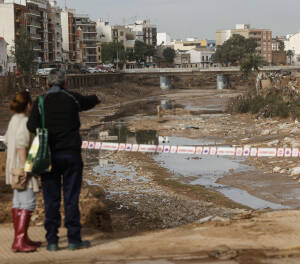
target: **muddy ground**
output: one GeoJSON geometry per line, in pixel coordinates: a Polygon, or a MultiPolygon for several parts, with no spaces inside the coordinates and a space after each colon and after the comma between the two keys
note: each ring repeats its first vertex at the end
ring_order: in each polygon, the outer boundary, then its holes
{"type": "MultiPolygon", "coordinates": [[[[105,237],[113,240],[123,237],[133,236],[131,241],[135,241],[135,235],[147,231],[154,231],[177,227],[183,227],[182,240],[186,240],[192,231],[201,230],[201,223],[214,219],[218,224],[206,225],[205,230],[211,229],[212,234],[229,238],[222,241],[223,248],[219,250],[212,250],[213,241],[207,248],[208,253],[202,259],[208,262],[200,262],[199,256],[191,257],[196,252],[187,250],[188,244],[184,247],[182,243],[177,242],[182,248],[172,247],[169,241],[162,242],[161,247],[168,247],[168,257],[164,256],[163,259],[171,259],[176,262],[160,262],[166,263],[272,263],[262,261],[269,258],[264,248],[252,247],[231,251],[231,239],[226,228],[215,230],[212,225],[227,226],[223,222],[232,224],[232,219],[239,219],[241,228],[237,228],[235,235],[239,238],[246,227],[251,227],[250,223],[243,225],[243,218],[252,218],[255,209],[247,204],[247,196],[242,199],[222,193],[217,187],[191,183],[201,178],[201,174],[187,175],[173,171],[155,156],[138,153],[114,153],[90,151],[83,151],[85,161],[84,184],[81,199],[82,222],[85,227],[90,227],[103,233],[105,237]],[[186,261],[176,259],[174,250],[180,251],[181,255],[187,253],[186,261]],[[217,255],[222,253],[226,255],[223,259],[217,255]],[[236,262],[226,262],[233,258],[236,262]]],[[[103,104],[95,109],[82,114],[82,134],[84,139],[99,140],[99,133],[121,123],[134,135],[128,134],[127,141],[135,144],[137,131],[156,131],[156,135],[194,140],[200,139],[213,144],[228,145],[275,146],[297,146],[300,130],[298,123],[293,120],[258,119],[249,115],[231,115],[224,113],[227,100],[231,97],[238,95],[241,91],[193,90],[173,90],[163,93],[155,87],[144,92],[139,90],[128,93],[124,90],[111,93],[101,90],[101,94],[105,99],[103,104]],[[157,117],[157,106],[162,104],[161,100],[170,100],[173,109],[161,110],[157,117]]],[[[242,190],[259,199],[256,206],[269,211],[268,202],[282,208],[298,208],[300,187],[297,174],[291,175],[294,168],[299,166],[298,159],[280,159],[270,158],[260,159],[237,160],[238,164],[249,166],[248,170],[239,171],[230,167],[216,177],[216,183],[242,190]]],[[[10,222],[9,208],[11,192],[1,181],[1,209],[3,216],[1,222],[10,222]]],[[[39,193],[37,209],[33,217],[33,224],[39,226],[43,224],[43,203],[39,193]]],[[[158,240],[153,248],[148,243],[147,252],[151,252],[152,258],[159,259],[159,254],[163,254],[158,240]]],[[[180,241],[181,231],[175,230],[166,231],[176,241],[180,241]]],[[[3,114],[0,121],[2,132],[9,119],[9,114],[3,114]]],[[[137,251],[121,248],[127,251],[126,257],[140,254],[137,244],[133,243],[137,251]]],[[[277,259],[276,251],[270,243],[271,257],[277,259]]],[[[262,220],[261,229],[254,232],[252,236],[259,236],[264,228],[262,220]]],[[[276,226],[268,226],[268,235],[276,231],[276,226]]],[[[196,242],[193,237],[193,246],[198,245],[205,248],[204,243],[196,242]]],[[[193,159],[200,162],[202,158],[182,157],[187,160],[193,159]]],[[[9,113],[5,110],[8,105],[3,105],[0,113],[9,113]]],[[[299,256],[296,250],[290,259],[299,256]]],[[[150,253],[145,253],[143,261],[148,258],[150,253]]],[[[122,254],[115,253],[122,260],[122,254]]],[[[285,216],[285,211],[277,213],[285,216]]],[[[199,237],[208,235],[199,233],[199,237]]],[[[119,262],[116,257],[114,263],[119,262]]],[[[262,210],[257,213],[264,214],[262,210]]]]}

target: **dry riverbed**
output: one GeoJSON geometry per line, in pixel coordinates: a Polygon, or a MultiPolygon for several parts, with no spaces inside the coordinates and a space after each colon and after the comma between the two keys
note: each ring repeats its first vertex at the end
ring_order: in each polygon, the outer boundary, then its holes
{"type": "MultiPolygon", "coordinates": [[[[84,186],[81,198],[83,225],[91,227],[103,233],[103,238],[110,239],[132,236],[126,241],[134,248],[122,247],[113,243],[103,247],[102,252],[113,255],[108,263],[119,263],[119,259],[131,259],[134,264],[137,256],[144,256],[140,259],[167,259],[171,261],[156,263],[211,263],[216,260],[220,263],[272,263],[270,262],[258,262],[258,259],[287,257],[288,252],[280,253],[270,249],[272,245],[280,248],[281,242],[270,244],[268,249],[268,240],[275,231],[289,233],[284,228],[284,222],[291,216],[295,222],[298,213],[282,211],[264,216],[264,211],[254,212],[254,209],[274,209],[297,208],[299,203],[300,186],[297,168],[300,164],[297,159],[269,158],[256,158],[242,159],[163,154],[154,155],[125,152],[88,151],[82,151],[85,162],[84,186]],[[132,235],[143,232],[165,229],[175,227],[181,228],[160,233],[148,233],[140,238],[141,243],[148,246],[145,252],[138,245],[139,238],[132,235]],[[274,216],[280,220],[280,231],[277,224],[273,226],[270,219],[274,216]],[[261,242],[261,246],[255,246],[256,237],[265,236],[261,242]],[[206,236],[212,238],[206,249],[204,240],[206,236]],[[174,248],[180,255],[176,261],[174,248]],[[232,234],[243,239],[234,240],[232,234]],[[191,236],[193,243],[188,242],[191,236]]],[[[101,106],[82,115],[83,131],[83,138],[100,141],[99,133],[107,130],[110,136],[118,137],[119,142],[158,144],[166,136],[169,144],[184,145],[199,145],[203,144],[231,146],[299,147],[300,124],[292,120],[258,119],[250,115],[231,115],[224,113],[227,99],[239,93],[235,91],[195,90],[180,90],[136,100],[132,97],[132,102],[101,106]],[[160,116],[155,115],[160,105],[160,116]]],[[[43,203],[40,195],[37,210],[33,218],[35,225],[40,226],[43,220],[43,203]]],[[[1,209],[9,205],[9,194],[5,194],[6,200],[2,200],[1,209]]],[[[288,246],[288,235],[283,242],[288,246]]],[[[291,247],[296,248],[295,238],[291,247]]],[[[295,249],[294,256],[300,256],[295,249]]],[[[8,213],[6,221],[10,221],[8,213]]]]}

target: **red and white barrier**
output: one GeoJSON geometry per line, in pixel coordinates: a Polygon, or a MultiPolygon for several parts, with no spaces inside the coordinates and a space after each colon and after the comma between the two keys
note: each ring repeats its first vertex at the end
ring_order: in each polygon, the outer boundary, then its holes
{"type": "Polygon", "coordinates": [[[297,158],[300,157],[300,148],[268,148],[246,147],[228,147],[206,146],[181,146],[159,145],[132,144],[124,143],[92,142],[94,141],[82,141],[82,149],[93,149],[97,150],[118,151],[138,152],[151,153],[160,153],[183,154],[205,155],[218,156],[227,156],[250,157],[282,157],[286,158],[293,157],[297,158]]]}
{"type": "MultiPolygon", "coordinates": [[[[160,153],[183,154],[203,155],[220,156],[227,156],[250,157],[277,157],[288,158],[292,157],[296,158],[300,157],[300,148],[268,148],[246,147],[228,147],[206,146],[181,146],[159,145],[132,144],[124,143],[95,142],[95,141],[82,141],[82,149],[93,149],[97,150],[118,151],[136,152],[153,153],[160,153]]],[[[4,136],[0,136],[0,141],[4,141],[4,136]]]]}

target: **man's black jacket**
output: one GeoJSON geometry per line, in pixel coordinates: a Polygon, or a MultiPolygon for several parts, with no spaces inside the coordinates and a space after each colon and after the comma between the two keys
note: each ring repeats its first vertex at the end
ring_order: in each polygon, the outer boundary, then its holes
{"type": "MultiPolygon", "coordinates": [[[[99,102],[98,97],[94,95],[90,96],[83,96],[77,93],[67,91],[57,86],[53,86],[45,96],[44,94],[45,116],[45,126],[48,130],[49,136],[49,142],[51,153],[63,153],[70,154],[75,152],[77,153],[81,151],[81,140],[79,131],[80,127],[80,123],[79,112],[91,109],[99,102]]],[[[35,133],[37,128],[41,128],[41,119],[38,101],[37,99],[33,105],[32,111],[28,121],[27,126],[30,132],[35,133]]]]}

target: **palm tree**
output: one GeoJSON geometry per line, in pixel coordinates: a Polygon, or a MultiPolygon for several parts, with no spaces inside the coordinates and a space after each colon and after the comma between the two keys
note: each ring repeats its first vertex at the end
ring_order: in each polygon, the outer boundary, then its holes
{"type": "Polygon", "coordinates": [[[291,66],[292,62],[292,57],[294,56],[294,52],[292,50],[288,50],[286,54],[290,61],[289,65],[290,64],[291,66]]]}

